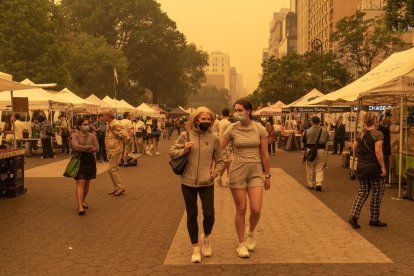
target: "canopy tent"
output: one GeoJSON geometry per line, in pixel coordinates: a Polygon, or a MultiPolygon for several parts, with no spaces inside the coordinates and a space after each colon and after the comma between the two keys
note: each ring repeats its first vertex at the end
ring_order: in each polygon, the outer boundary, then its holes
{"type": "Polygon", "coordinates": [[[113,110],[118,113],[120,113],[129,112],[129,108],[125,107],[120,101],[113,99],[108,96],[106,96],[101,100],[103,101],[109,105],[110,105],[113,110]]]}
{"type": "Polygon", "coordinates": [[[323,96],[325,95],[315,88],[308,92],[308,93],[297,100],[285,106],[285,108],[292,107],[296,107],[309,106],[309,103],[314,100],[323,96]]]}
{"type": "Polygon", "coordinates": [[[359,97],[364,97],[364,104],[369,105],[375,105],[379,103],[383,105],[398,105],[400,95],[407,95],[407,103],[414,106],[414,48],[411,49],[393,54],[372,70],[360,78],[348,85],[334,92],[330,93],[311,102],[310,104],[327,104],[325,105],[340,104],[357,105],[359,97]]]}
{"type": "Polygon", "coordinates": [[[185,110],[188,114],[192,114],[195,110],[196,109],[191,107],[185,110]]]}
{"type": "Polygon", "coordinates": [[[124,107],[128,109],[128,112],[135,113],[143,113],[141,112],[134,107],[124,100],[122,100],[124,99],[120,100],[120,104],[124,107]]]}
{"type": "Polygon", "coordinates": [[[26,79],[20,82],[20,83],[31,86],[42,88],[56,87],[58,85],[55,83],[37,84],[31,81],[30,79],[26,78],[26,79]]]}
{"type": "Polygon", "coordinates": [[[95,104],[100,106],[101,110],[104,111],[112,109],[111,106],[96,96],[97,95],[92,94],[86,98],[87,101],[95,104]]]}
{"type": "Polygon", "coordinates": [[[182,108],[178,107],[179,108],[174,108],[168,112],[168,115],[173,117],[177,117],[186,116],[190,114],[188,113],[184,110],[182,108]]]}
{"type": "Polygon", "coordinates": [[[262,108],[253,112],[252,115],[257,116],[274,116],[281,115],[282,111],[282,107],[286,105],[283,102],[279,101],[274,104],[266,107],[264,107],[262,108]]]}
{"type": "Polygon", "coordinates": [[[10,91],[13,90],[13,91],[18,90],[23,90],[32,89],[33,87],[16,82],[7,79],[3,79],[0,75],[0,92],[10,91]]]}
{"type": "Polygon", "coordinates": [[[81,112],[84,111],[91,113],[97,114],[100,110],[100,105],[90,102],[80,97],[71,91],[67,88],[65,88],[59,92],[55,92],[51,91],[51,93],[55,93],[60,97],[65,99],[66,100],[71,102],[73,106],[73,110],[81,112]]]}
{"type": "Polygon", "coordinates": [[[148,105],[144,103],[143,103],[136,108],[145,115],[149,116],[153,116],[155,117],[160,116],[160,112],[152,108],[148,105]]]}
{"type": "MultiPolygon", "coordinates": [[[[46,110],[61,110],[70,108],[72,106],[71,102],[66,99],[60,97],[52,94],[41,88],[29,88],[31,89],[19,90],[13,91],[13,97],[23,97],[28,98],[29,110],[39,110],[37,109],[46,110]]],[[[9,93],[0,93],[0,110],[5,110],[11,106],[11,97],[9,93]]]]}
{"type": "Polygon", "coordinates": [[[160,114],[166,114],[167,112],[158,105],[157,104],[153,104],[151,107],[156,110],[160,112],[160,114]]]}

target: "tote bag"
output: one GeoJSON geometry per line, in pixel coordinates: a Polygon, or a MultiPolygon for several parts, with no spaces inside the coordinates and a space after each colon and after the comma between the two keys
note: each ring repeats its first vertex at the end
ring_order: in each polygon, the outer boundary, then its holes
{"type": "Polygon", "coordinates": [[[77,153],[69,162],[67,165],[65,170],[63,176],[71,178],[76,177],[79,171],[80,165],[80,159],[82,154],[81,153],[77,153]]]}
{"type": "MultiPolygon", "coordinates": [[[[188,158],[189,152],[188,152],[181,157],[175,159],[171,159],[169,162],[170,165],[174,173],[178,175],[182,175],[184,173],[186,166],[188,162],[188,158]]],[[[189,142],[189,133],[190,132],[186,131],[187,137],[187,142],[189,142]]]]}

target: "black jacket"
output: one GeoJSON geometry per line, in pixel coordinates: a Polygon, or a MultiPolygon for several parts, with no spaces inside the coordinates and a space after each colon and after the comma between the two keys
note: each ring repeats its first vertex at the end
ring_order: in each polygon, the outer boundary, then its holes
{"type": "Polygon", "coordinates": [[[340,125],[336,124],[335,126],[331,126],[335,131],[335,138],[337,138],[342,139],[340,138],[345,138],[345,126],[342,122],[340,125]]]}

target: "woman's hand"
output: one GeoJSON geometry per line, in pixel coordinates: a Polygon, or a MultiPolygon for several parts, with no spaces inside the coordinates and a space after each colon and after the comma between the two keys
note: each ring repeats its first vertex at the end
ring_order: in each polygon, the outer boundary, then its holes
{"type": "Polygon", "coordinates": [[[385,167],[381,168],[381,176],[384,177],[386,176],[386,172],[387,173],[385,168],[383,168],[385,167]]]}
{"type": "Polygon", "coordinates": [[[185,147],[184,149],[186,153],[188,153],[193,145],[194,145],[194,142],[192,141],[188,142],[185,143],[185,147]]]}
{"type": "Polygon", "coordinates": [[[271,186],[270,178],[265,178],[264,186],[265,190],[269,190],[271,186]]]}

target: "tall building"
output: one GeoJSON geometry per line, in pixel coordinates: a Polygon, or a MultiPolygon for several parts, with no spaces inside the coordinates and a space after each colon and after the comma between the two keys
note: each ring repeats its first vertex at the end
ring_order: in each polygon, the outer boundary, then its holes
{"type": "Polygon", "coordinates": [[[273,19],[270,23],[270,35],[268,45],[268,49],[269,55],[275,57],[275,58],[279,58],[279,50],[280,42],[282,41],[283,37],[283,19],[285,15],[289,12],[289,9],[282,9],[278,12],[273,13],[273,19]]]}
{"type": "Polygon", "coordinates": [[[231,67],[230,70],[230,102],[232,103],[236,101],[240,96],[239,95],[239,86],[238,75],[237,71],[235,67],[231,67]]]}
{"type": "Polygon", "coordinates": [[[230,59],[228,54],[223,53],[219,51],[212,51],[209,55],[209,66],[205,68],[206,82],[207,85],[213,85],[219,88],[227,88],[230,92],[230,59]]]}
{"type": "Polygon", "coordinates": [[[313,47],[322,47],[323,50],[334,50],[334,45],[330,40],[330,36],[335,30],[335,26],[338,21],[346,16],[350,16],[358,10],[362,0],[303,0],[297,2],[297,49],[299,54],[302,54],[308,51],[311,51],[313,47]]]}

